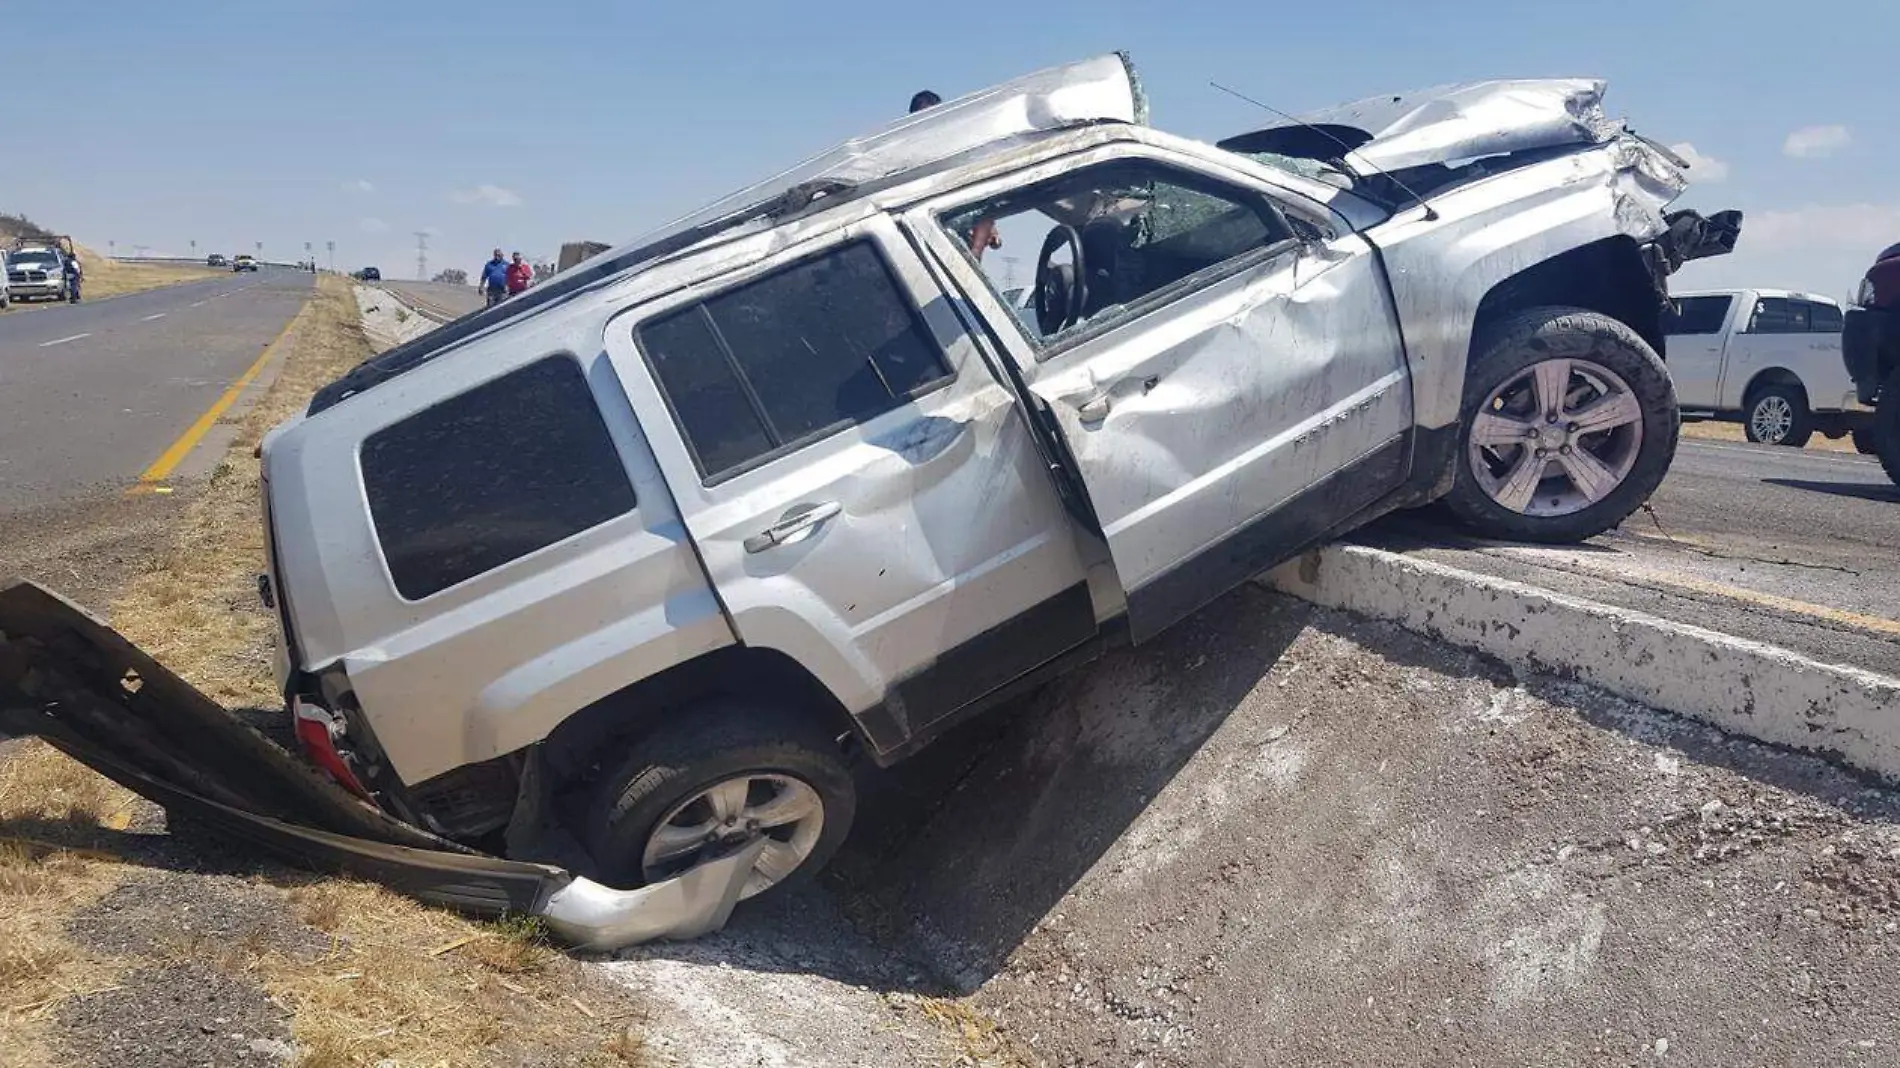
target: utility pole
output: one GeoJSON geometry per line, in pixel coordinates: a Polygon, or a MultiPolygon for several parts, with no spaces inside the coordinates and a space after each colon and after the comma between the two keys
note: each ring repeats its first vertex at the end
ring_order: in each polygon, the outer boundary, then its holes
{"type": "Polygon", "coordinates": [[[116,240],[109,240],[109,256],[116,259],[116,240]]]}
{"type": "Polygon", "coordinates": [[[326,248],[328,255],[328,268],[333,274],[335,265],[334,263],[335,243],[332,239],[326,242],[326,248]]]}
{"type": "Polygon", "coordinates": [[[257,240],[254,244],[258,259],[261,261],[262,257],[263,242],[257,240]]]}
{"type": "Polygon", "coordinates": [[[191,256],[195,260],[197,253],[197,243],[195,239],[189,241],[191,256]]]}
{"type": "Polygon", "coordinates": [[[417,231],[413,233],[417,240],[417,280],[422,281],[428,280],[427,265],[427,249],[428,231],[417,231]]]}

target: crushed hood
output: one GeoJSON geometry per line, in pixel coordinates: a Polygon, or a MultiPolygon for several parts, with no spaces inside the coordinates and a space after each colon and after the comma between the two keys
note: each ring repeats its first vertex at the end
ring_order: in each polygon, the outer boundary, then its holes
{"type": "Polygon", "coordinates": [[[1222,142],[1222,146],[1246,152],[1270,152],[1302,159],[1340,160],[1358,176],[1530,150],[1606,142],[1624,131],[1623,123],[1605,116],[1601,104],[1607,83],[1598,79],[1528,79],[1487,81],[1436,87],[1371,97],[1308,113],[1222,142]]]}

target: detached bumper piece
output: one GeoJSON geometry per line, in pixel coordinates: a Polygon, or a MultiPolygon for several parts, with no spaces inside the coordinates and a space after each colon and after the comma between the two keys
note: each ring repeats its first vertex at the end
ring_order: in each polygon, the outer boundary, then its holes
{"type": "Polygon", "coordinates": [[[1720,211],[1706,217],[1692,210],[1679,210],[1663,216],[1666,230],[1649,245],[1652,272],[1660,280],[1672,274],[1689,261],[1732,253],[1739,239],[1743,217],[1739,210],[1720,211]]]}
{"type": "Polygon", "coordinates": [[[622,892],[554,867],[480,854],[391,816],[348,792],[166,669],[106,625],[67,600],[31,582],[0,582],[0,733],[36,736],[172,813],[187,816],[299,865],[370,879],[425,902],[484,917],[509,914],[541,916],[554,933],[576,948],[601,952],[656,939],[696,937],[723,927],[765,843],[753,842],[663,883],[622,892]]]}

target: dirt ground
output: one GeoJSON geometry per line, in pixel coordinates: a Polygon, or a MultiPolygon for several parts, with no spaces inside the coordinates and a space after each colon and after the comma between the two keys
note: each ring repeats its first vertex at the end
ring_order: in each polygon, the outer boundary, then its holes
{"type": "MultiPolygon", "coordinates": [[[[1717,441],[1744,442],[1748,440],[1743,427],[1737,423],[1705,421],[1683,423],[1682,436],[1717,441]]],[[[1857,452],[1850,438],[1829,439],[1817,433],[1813,435],[1804,447],[1810,450],[1851,453],[1857,452]]]]}

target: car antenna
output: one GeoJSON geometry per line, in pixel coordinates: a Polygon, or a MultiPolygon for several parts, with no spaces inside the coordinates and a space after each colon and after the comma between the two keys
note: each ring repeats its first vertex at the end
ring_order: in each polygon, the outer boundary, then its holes
{"type": "MultiPolygon", "coordinates": [[[[1355,149],[1330,132],[1212,80],[1208,83],[1214,88],[1299,125],[1335,143],[1349,156],[1355,149]]],[[[1441,217],[1425,197],[1390,173],[1362,159],[1360,165],[1389,181],[1414,199],[1424,210],[1425,221],[1435,221],[1441,217]]]]}

